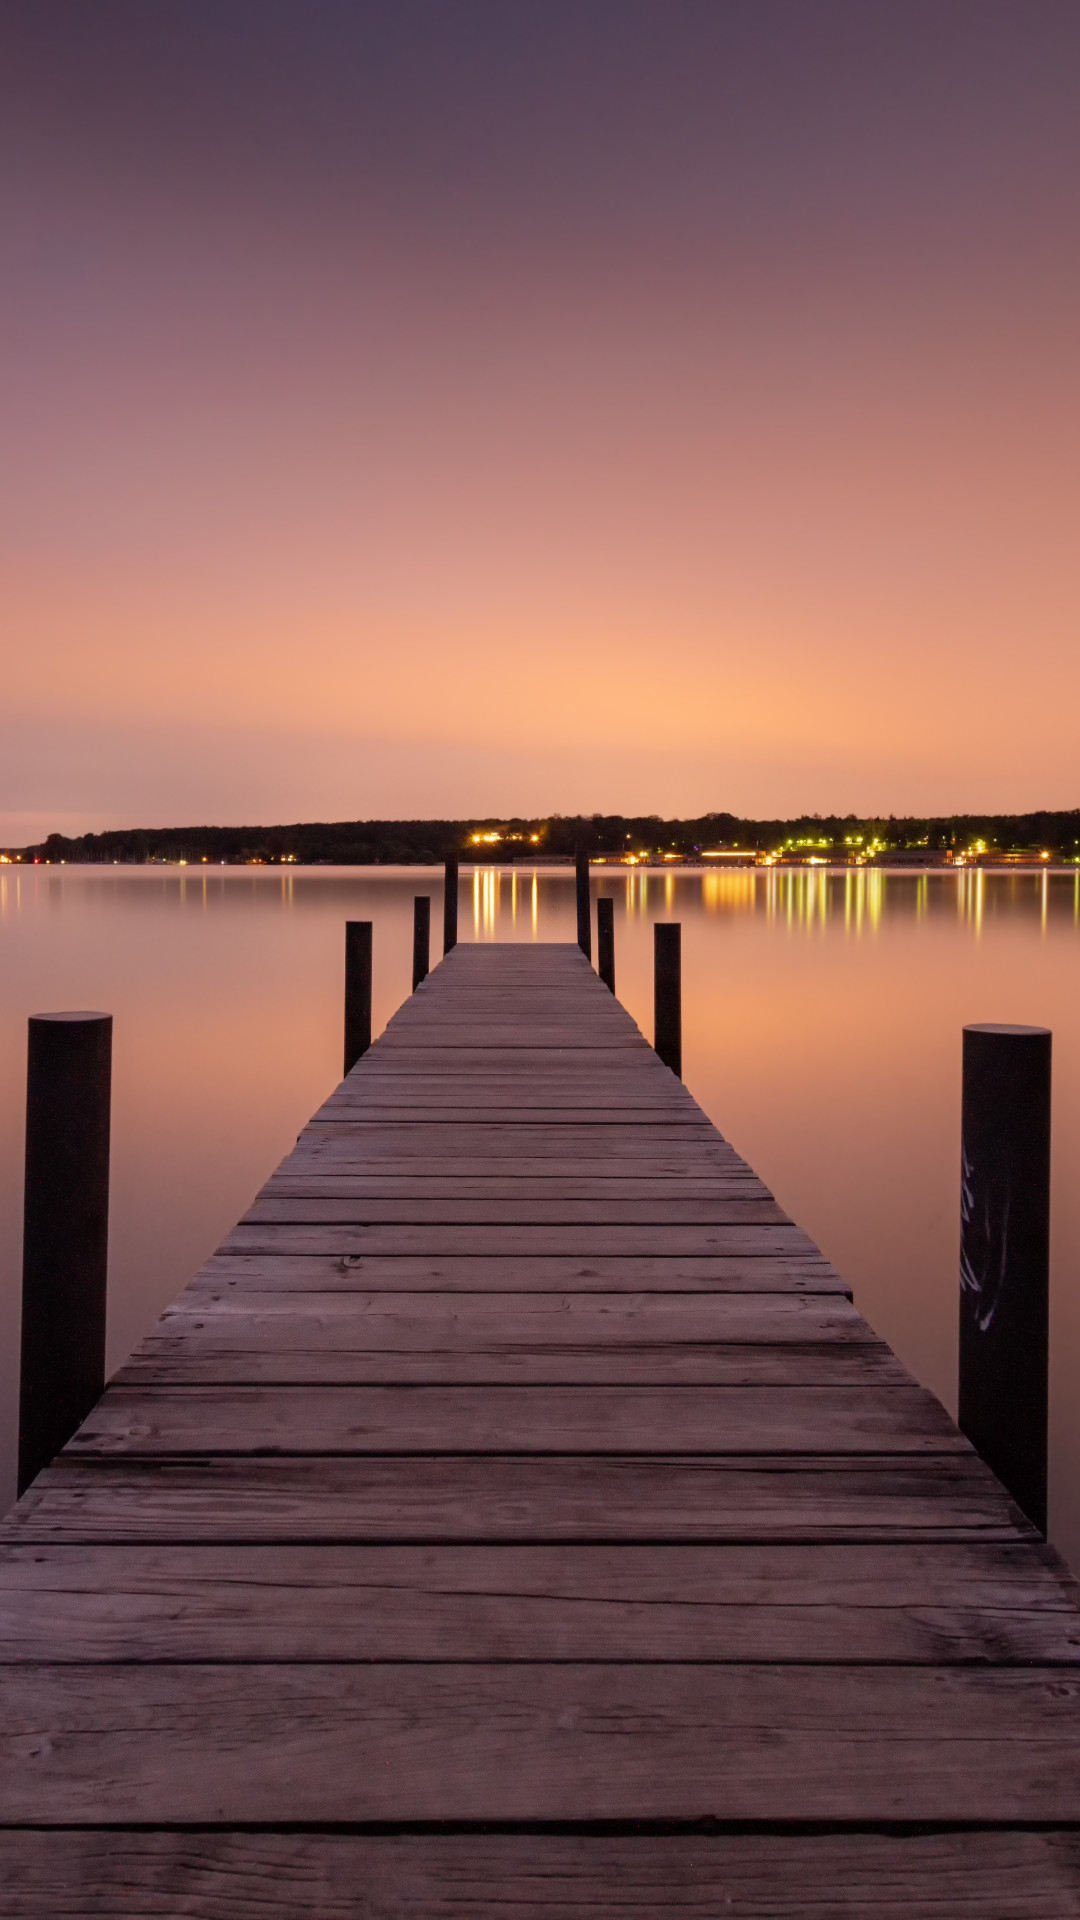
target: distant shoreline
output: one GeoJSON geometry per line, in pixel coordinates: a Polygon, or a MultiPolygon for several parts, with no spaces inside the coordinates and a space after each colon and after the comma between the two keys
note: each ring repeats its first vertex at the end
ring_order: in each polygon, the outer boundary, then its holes
{"type": "Polygon", "coordinates": [[[0,850],[2,864],[336,865],[345,867],[436,866],[449,858],[486,865],[556,867],[582,853],[598,861],[633,864],[639,868],[752,866],[761,865],[914,867],[930,871],[959,865],[1072,866],[1080,861],[1080,808],[1022,814],[860,817],[810,814],[788,819],[749,819],[718,811],[689,819],[604,814],[468,820],[364,820],[272,826],[190,826],[112,830],[69,837],[55,832],[39,843],[0,850]]]}
{"type": "MultiPolygon", "coordinates": [[[[638,860],[633,863],[599,858],[589,863],[596,876],[681,875],[817,873],[826,876],[872,873],[911,877],[946,876],[978,872],[1005,875],[1080,874],[1080,859],[1006,859],[990,856],[939,862],[876,858],[844,860],[793,856],[781,860],[755,859],[721,864],[695,858],[638,860]]],[[[283,869],[294,875],[315,873],[386,874],[416,872],[443,874],[443,861],[381,862],[226,860],[197,860],[158,857],[145,860],[95,858],[15,861],[0,855],[0,864],[18,872],[56,866],[85,872],[123,870],[129,873],[159,873],[164,868],[187,875],[281,873],[283,869]]],[[[502,876],[573,876],[575,860],[569,857],[542,860],[500,861],[489,858],[463,858],[458,862],[461,873],[496,872],[502,876]]]]}

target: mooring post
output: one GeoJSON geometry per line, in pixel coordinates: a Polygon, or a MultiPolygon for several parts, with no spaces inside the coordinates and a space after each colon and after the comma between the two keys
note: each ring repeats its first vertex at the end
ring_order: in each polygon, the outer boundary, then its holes
{"type": "Polygon", "coordinates": [[[371,921],[347,921],[346,929],[344,1048],[344,1071],[346,1075],[371,1045],[373,925],[371,921]]]}
{"type": "Polygon", "coordinates": [[[414,921],[412,987],[414,991],[428,975],[430,962],[430,896],[415,896],[414,901],[414,921]]]}
{"type": "Polygon", "coordinates": [[[444,891],[444,916],[443,949],[444,956],[457,945],[459,882],[459,862],[457,856],[451,856],[445,860],[444,891]]]}
{"type": "Polygon", "coordinates": [[[101,1396],[104,1388],[108,1233],[112,1016],[95,1011],[38,1015],[29,1019],[18,1479],[19,1495],[61,1450],[101,1396]]]}
{"type": "Polygon", "coordinates": [[[577,851],[575,859],[577,925],[577,942],[586,958],[592,960],[591,926],[590,865],[588,852],[577,851]]]}
{"type": "Polygon", "coordinates": [[[682,1074],[681,1021],[681,923],[656,923],[654,927],[654,1047],[661,1060],[680,1078],[682,1074]]]}
{"type": "Polygon", "coordinates": [[[614,995],[615,989],[614,901],[609,897],[597,897],[597,965],[600,978],[614,995]]]}
{"type": "Polygon", "coordinates": [[[1051,1032],[1043,1028],[1005,1025],[971,1025],[963,1033],[959,1393],[959,1425],[1029,1519],[1045,1535],[1047,1521],[1047,1474],[1051,1065],[1051,1032]]]}

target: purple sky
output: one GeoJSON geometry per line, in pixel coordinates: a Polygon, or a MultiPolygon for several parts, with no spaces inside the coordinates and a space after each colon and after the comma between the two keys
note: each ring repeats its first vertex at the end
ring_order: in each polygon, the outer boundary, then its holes
{"type": "Polygon", "coordinates": [[[1080,205],[1080,9],[1073,0],[653,0],[382,0],[11,1],[0,13],[0,543],[3,668],[0,841],[108,823],[594,809],[948,809],[1077,804],[1080,205]]]}

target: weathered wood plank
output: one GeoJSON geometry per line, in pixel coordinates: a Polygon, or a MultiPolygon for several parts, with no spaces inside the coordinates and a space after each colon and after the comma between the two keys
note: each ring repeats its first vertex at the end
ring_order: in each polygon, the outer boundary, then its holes
{"type": "Polygon", "coordinates": [[[414,1291],[432,1294],[487,1291],[543,1294],[549,1291],[608,1294],[651,1292],[664,1295],[688,1292],[758,1292],[851,1298],[850,1290],[821,1255],[643,1256],[576,1258],[569,1256],[382,1256],[345,1252],[274,1253],[268,1252],[225,1251],[212,1256],[181,1297],[189,1301],[197,1290],[214,1296],[223,1289],[253,1288],[262,1291],[414,1291]]]}
{"type": "Polygon", "coordinates": [[[1080,1914],[1080,1840],[1075,1832],[978,1831],[914,1833],[560,1835],[551,1833],[403,1835],[302,1833],[28,1831],[0,1836],[0,1914],[31,1920],[234,1920],[363,1920],[392,1915],[403,1920],[482,1920],[603,1920],[717,1920],[878,1920],[1075,1920],[1080,1914]]]}
{"type": "Polygon", "coordinates": [[[347,1660],[553,1660],[952,1664],[1075,1664],[1080,1661],[1080,1623],[1071,1582],[1053,1556],[1016,1544],[749,1546],[134,1547],[0,1547],[0,1662],[347,1660]]]}
{"type": "Polygon", "coordinates": [[[993,1823],[1074,1821],[1080,1798],[1080,1673],[1057,1669],[555,1663],[278,1665],[19,1666],[6,1668],[0,1744],[0,1803],[10,1824],[65,1817],[65,1822],[244,1824],[477,1821],[514,1823],[664,1820],[993,1823]]]}
{"type": "MultiPolygon", "coordinates": [[[[573,1043],[574,1030],[568,1022],[530,1022],[527,1009],[522,1007],[520,1019],[502,1021],[488,1017],[486,1005],[480,1004],[474,1019],[469,1019],[463,1009],[460,1016],[447,1018],[433,1010],[429,1019],[413,1021],[408,1029],[389,1025],[379,1043],[388,1051],[398,1045],[408,1046],[407,1031],[422,1035],[424,1047],[453,1049],[486,1046],[494,1048],[520,1046],[526,1033],[533,1048],[552,1050],[565,1047],[573,1043]]],[[[637,1030],[626,1031],[621,1024],[612,1023],[603,1034],[603,1046],[646,1056],[651,1051],[637,1030]]],[[[575,1029],[581,1044],[587,1047],[594,1043],[597,1036],[591,1020],[575,1029]]]]}
{"type": "Polygon", "coordinates": [[[354,1112],[359,1118],[384,1127],[415,1123],[440,1124],[455,1131],[461,1122],[506,1128],[548,1125],[559,1128],[571,1113],[576,1126],[617,1124],[630,1127],[637,1123],[653,1127],[660,1117],[670,1127],[681,1127],[695,1137],[704,1131],[690,1110],[644,1103],[639,1106],[627,1106],[614,1099],[608,1104],[579,1102],[570,1098],[560,1105],[537,1102],[512,1106],[486,1100],[474,1102],[463,1096],[459,1104],[443,1104],[432,1098],[426,1103],[404,1099],[383,1102],[375,1099],[351,1102],[333,1096],[309,1123],[312,1128],[354,1112]]]}
{"type": "Polygon", "coordinates": [[[770,1198],[729,1198],[725,1195],[699,1200],[627,1197],[619,1200],[531,1197],[516,1199],[391,1197],[387,1198],[284,1194],[266,1189],[244,1215],[241,1224],[361,1223],[490,1225],[501,1228],[549,1225],[625,1226],[662,1226],[790,1224],[788,1215],[770,1198]]]}
{"type": "Polygon", "coordinates": [[[711,1255],[822,1256],[802,1229],[789,1224],[623,1226],[616,1223],[602,1226],[410,1224],[402,1223],[340,1225],[318,1224],[239,1224],[223,1241],[219,1252],[352,1255],[532,1257],[561,1256],[586,1261],[611,1256],[673,1258],[711,1255]]]}
{"type": "Polygon", "coordinates": [[[550,1171],[543,1162],[526,1163],[516,1179],[506,1171],[493,1172],[480,1160],[466,1160],[448,1165],[437,1160],[367,1160],[363,1154],[350,1162],[327,1161],[322,1155],[297,1153],[289,1156],[261,1189],[264,1194],[372,1194],[387,1201],[398,1194],[455,1200],[519,1200],[536,1196],[550,1200],[625,1200],[634,1196],[643,1200],[709,1200],[715,1193],[731,1200],[753,1200],[770,1193],[765,1182],[737,1169],[712,1173],[635,1173],[628,1167],[623,1171],[591,1171],[586,1167],[565,1167],[565,1171],[550,1171]]]}
{"type": "Polygon", "coordinates": [[[1038,1539],[993,1476],[972,1453],[831,1459],[771,1456],[758,1459],[546,1456],[404,1456],[99,1459],[55,1465],[39,1476],[0,1529],[0,1539],[27,1542],[434,1542],[438,1541],[771,1542],[1038,1539]]]}
{"type": "MultiPolygon", "coordinates": [[[[372,1078],[429,1075],[444,1078],[517,1077],[579,1081],[591,1071],[614,1082],[653,1087],[661,1092],[684,1091],[683,1083],[674,1079],[643,1040],[627,1047],[622,1028],[613,1028],[606,1036],[593,1030],[576,1037],[566,1036],[562,1044],[545,1046],[477,1045],[471,1036],[455,1044],[431,1044],[425,1032],[378,1041],[342,1084],[354,1089],[372,1078]]],[[[446,1025],[440,1021],[437,1032],[445,1037],[446,1025]]]]}
{"type": "Polygon", "coordinates": [[[114,1375],[114,1384],[293,1381],[345,1383],[416,1380],[745,1384],[839,1384],[909,1378],[885,1344],[875,1339],[849,1303],[835,1296],[723,1295],[711,1300],[700,1295],[456,1294],[444,1301],[422,1294],[351,1293],[287,1294],[219,1289],[215,1295],[190,1288],[114,1375]]]}
{"type": "Polygon", "coordinates": [[[718,1169],[713,1173],[635,1173],[630,1169],[613,1173],[580,1167],[560,1173],[526,1162],[517,1174],[494,1171],[478,1160],[458,1163],[456,1171],[435,1160],[397,1160],[372,1164],[360,1158],[343,1165],[314,1154],[289,1155],[261,1190],[266,1194],[371,1194],[384,1201],[399,1195],[455,1200],[521,1200],[534,1196],[548,1200],[710,1200],[717,1194],[726,1200],[752,1200],[769,1196],[767,1184],[737,1167],[718,1169]]]}
{"type": "Polygon", "coordinates": [[[585,1158],[601,1161],[612,1173],[627,1163],[645,1168],[661,1161],[709,1168],[738,1158],[711,1128],[638,1120],[628,1125],[613,1119],[584,1124],[563,1114],[554,1123],[519,1124],[509,1135],[501,1125],[462,1119],[450,1135],[445,1118],[432,1122],[411,1118],[393,1124],[367,1119],[362,1115],[330,1117],[315,1115],[300,1137],[298,1151],[363,1153],[364,1158],[423,1152],[440,1158],[462,1154],[478,1156],[485,1162],[571,1159],[571,1171],[585,1158]]]}
{"type": "Polygon", "coordinates": [[[388,1105],[405,1106],[411,1111],[429,1107],[439,1112],[461,1105],[464,1122],[470,1123],[470,1108],[483,1105],[499,1110],[516,1107],[557,1111],[556,1124],[578,1124],[577,1108],[627,1110],[637,1116],[647,1112],[653,1124],[671,1124],[701,1132],[692,1107],[665,1088],[654,1088],[635,1075],[618,1079],[606,1074],[590,1074],[584,1068],[580,1075],[535,1075],[528,1072],[456,1075],[452,1070],[444,1074],[380,1072],[343,1085],[330,1096],[312,1120],[354,1115],[362,1121],[369,1110],[380,1111],[388,1105]]]}
{"type": "Polygon", "coordinates": [[[969,1446],[932,1395],[912,1383],[814,1387],[604,1386],[594,1382],[586,1387],[561,1386],[257,1387],[110,1387],[64,1450],[72,1458],[128,1452],[144,1456],[243,1453],[335,1454],[383,1452],[611,1454],[890,1454],[967,1452],[969,1446]]]}
{"type": "Polygon", "coordinates": [[[286,1327],[279,1316],[257,1318],[224,1331],[192,1314],[169,1334],[151,1334],[113,1376],[113,1385],[138,1387],[254,1385],[302,1387],[369,1385],[680,1386],[863,1388],[904,1385],[910,1376],[887,1347],[869,1345],[688,1345],[613,1346],[605,1353],[562,1345],[540,1346],[493,1340],[485,1346],[463,1344],[415,1346],[369,1344],[362,1328],[350,1337],[332,1319],[316,1327],[304,1324],[299,1315],[286,1327]]]}
{"type": "Polygon", "coordinates": [[[802,1346],[871,1349],[882,1355],[891,1353],[845,1297],[781,1292],[621,1292],[611,1295],[560,1290],[522,1293],[461,1292],[433,1298],[409,1290],[306,1293],[299,1299],[246,1289],[241,1297],[218,1288],[215,1299],[189,1288],[166,1310],[150,1338],[176,1332],[221,1334],[232,1325],[241,1336],[254,1315],[267,1317],[266,1336],[281,1343],[294,1331],[307,1335],[316,1326],[329,1342],[367,1342],[424,1351],[456,1344],[470,1351],[489,1342],[569,1346],[603,1356],[609,1348],[723,1343],[728,1348],[802,1346]]]}

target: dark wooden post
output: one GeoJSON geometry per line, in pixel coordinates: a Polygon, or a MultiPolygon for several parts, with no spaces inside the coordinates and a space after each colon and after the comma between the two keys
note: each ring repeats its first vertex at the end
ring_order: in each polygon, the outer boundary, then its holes
{"type": "Polygon", "coordinates": [[[100,1397],[104,1387],[108,1232],[112,1016],[100,1012],[35,1015],[29,1020],[18,1480],[20,1495],[68,1441],[100,1397]]]}
{"type": "Polygon", "coordinates": [[[589,854],[578,851],[575,860],[577,923],[577,942],[583,953],[591,961],[592,953],[591,930],[590,866],[589,854]]]}
{"type": "Polygon", "coordinates": [[[344,1037],[344,1071],[346,1075],[371,1045],[372,1011],[372,973],[373,929],[371,921],[348,921],[346,927],[345,1006],[344,1037]]]}
{"type": "Polygon", "coordinates": [[[430,962],[430,896],[415,896],[414,901],[414,925],[412,986],[414,991],[428,975],[430,962]]]}
{"type": "Polygon", "coordinates": [[[681,923],[657,923],[654,927],[654,1047],[661,1060],[680,1078],[682,1070],[681,1035],[681,923]]]}
{"type": "Polygon", "coordinates": [[[597,961],[599,976],[614,995],[615,988],[614,901],[609,897],[598,897],[597,902],[597,961]]]}
{"type": "Polygon", "coordinates": [[[959,1398],[959,1425],[1034,1525],[1045,1535],[1047,1512],[1048,1343],[1050,1180],[1051,1032],[1045,1028],[974,1024],[963,1031],[959,1398]]]}
{"type": "Polygon", "coordinates": [[[459,887],[459,862],[457,856],[451,856],[445,860],[444,894],[444,917],[443,950],[444,956],[457,945],[457,936],[459,887]]]}

